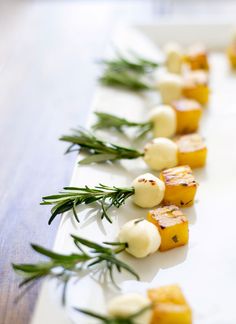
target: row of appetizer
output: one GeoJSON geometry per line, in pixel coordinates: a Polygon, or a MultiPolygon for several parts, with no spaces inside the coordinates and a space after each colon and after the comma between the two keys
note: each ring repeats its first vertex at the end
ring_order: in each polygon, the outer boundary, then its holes
{"type": "MultiPolygon", "coordinates": [[[[197,133],[203,110],[203,104],[208,103],[209,95],[208,73],[209,67],[207,51],[201,46],[195,46],[186,52],[176,44],[171,44],[166,47],[165,73],[159,75],[158,88],[162,103],[152,110],[147,121],[139,123],[106,113],[96,111],[97,121],[93,129],[114,129],[125,133],[125,129],[131,127],[136,128],[142,137],[151,131],[154,138],[144,146],[143,151],[110,143],[98,138],[92,133],[81,128],[74,130],[71,134],[62,136],[60,140],[70,143],[67,153],[76,150],[86,152],[86,157],[80,160],[80,164],[100,163],[107,161],[113,162],[117,160],[143,158],[149,168],[155,171],[161,171],[159,177],[146,173],[137,177],[129,187],[121,187],[99,184],[94,187],[65,187],[63,191],[43,198],[42,205],[53,205],[49,224],[59,215],[67,211],[72,211],[75,218],[79,223],[77,207],[83,204],[87,205],[98,202],[98,217],[113,223],[108,211],[112,207],[120,208],[130,196],[138,207],[151,209],[144,218],[134,219],[124,224],[121,228],[116,242],[107,242],[102,245],[71,235],[78,251],[69,255],[59,254],[36,245],[31,245],[36,252],[49,258],[48,262],[32,264],[13,264],[14,269],[24,276],[23,285],[44,277],[54,278],[66,286],[69,279],[74,275],[79,276],[81,272],[100,265],[100,271],[107,270],[112,283],[116,285],[113,271],[127,271],[139,280],[139,275],[126,263],[117,257],[123,250],[137,258],[143,258],[157,251],[165,251],[188,244],[189,235],[188,219],[180,208],[193,205],[198,185],[191,168],[203,167],[206,162],[207,148],[201,136],[197,133]]],[[[177,284],[149,290],[148,297],[136,294],[128,294],[117,297],[109,303],[107,316],[83,309],[76,309],[105,323],[168,324],[192,324],[192,312],[177,284]]],[[[126,87],[134,91],[154,89],[137,79],[144,76],[148,77],[158,69],[160,64],[136,57],[131,61],[119,55],[115,60],[102,62],[107,65],[101,82],[113,86],[126,87]],[[129,82],[123,82],[126,76],[129,82]]],[[[66,298],[64,289],[63,302],[66,298]]]]}

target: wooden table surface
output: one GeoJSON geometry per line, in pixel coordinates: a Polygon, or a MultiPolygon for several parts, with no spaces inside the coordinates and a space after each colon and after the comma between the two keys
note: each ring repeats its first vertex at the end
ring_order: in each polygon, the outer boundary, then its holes
{"type": "Polygon", "coordinates": [[[0,1],[0,136],[1,140],[0,151],[1,164],[0,171],[0,200],[1,204],[0,223],[0,324],[24,324],[29,323],[39,287],[35,286],[15,304],[15,300],[19,293],[18,287],[19,279],[11,269],[11,262],[30,262],[38,260],[29,246],[29,241],[51,247],[57,230],[58,223],[54,223],[49,227],[47,223],[50,209],[39,205],[42,195],[53,193],[69,183],[75,158],[73,155],[63,156],[65,145],[56,139],[69,128],[79,124],[84,125],[94,89],[97,70],[93,61],[101,57],[114,25],[121,19],[149,17],[152,5],[149,1],[94,1],[15,1],[0,1]]]}

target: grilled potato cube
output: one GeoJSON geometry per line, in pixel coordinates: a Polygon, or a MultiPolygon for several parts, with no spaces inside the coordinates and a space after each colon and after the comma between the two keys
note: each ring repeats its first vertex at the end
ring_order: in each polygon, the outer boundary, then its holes
{"type": "Polygon", "coordinates": [[[148,213],[147,220],[151,222],[156,225],[160,234],[161,238],[161,244],[159,250],[161,251],[165,251],[184,245],[188,243],[188,221],[182,212],[178,207],[174,205],[169,205],[171,206],[167,206],[156,208],[158,209],[153,210],[148,213]]]}
{"type": "Polygon", "coordinates": [[[210,91],[208,85],[208,77],[207,73],[203,71],[197,70],[198,71],[193,71],[189,72],[184,76],[183,81],[183,87],[182,92],[184,97],[198,101],[201,104],[207,104],[209,99],[209,95],[210,91]]]}
{"type": "Polygon", "coordinates": [[[205,144],[203,141],[202,137],[198,134],[194,133],[195,134],[190,134],[181,136],[177,138],[176,139],[176,143],[178,147],[178,164],[181,165],[188,165],[193,168],[203,167],[205,165],[207,156],[207,149],[205,144]]]}
{"type": "Polygon", "coordinates": [[[206,50],[204,46],[199,44],[195,44],[195,45],[189,48],[188,52],[185,56],[185,61],[189,66],[191,70],[204,70],[208,71],[209,69],[208,55],[206,50]]]}
{"type": "Polygon", "coordinates": [[[191,168],[188,166],[179,166],[174,168],[166,169],[160,173],[160,178],[165,184],[165,188],[164,203],[168,204],[172,204],[183,207],[190,207],[193,203],[197,188],[197,184],[193,175],[191,168]]]}
{"type": "Polygon", "coordinates": [[[148,296],[151,301],[154,305],[153,315],[152,317],[151,324],[192,324],[192,314],[191,309],[186,300],[179,286],[177,285],[170,285],[168,286],[164,286],[159,288],[153,289],[148,290],[148,296]]]}
{"type": "Polygon", "coordinates": [[[234,45],[234,43],[230,45],[227,49],[227,54],[230,64],[233,69],[236,69],[236,41],[234,45]]]}
{"type": "Polygon", "coordinates": [[[197,101],[188,99],[181,99],[179,100],[175,101],[172,103],[172,107],[175,111],[176,113],[177,122],[177,126],[176,133],[179,134],[186,134],[195,132],[198,128],[199,126],[199,122],[202,115],[202,108],[200,104],[197,101]]]}
{"type": "Polygon", "coordinates": [[[186,300],[182,292],[181,288],[177,285],[166,285],[168,286],[164,286],[153,289],[148,290],[148,296],[151,301],[156,304],[159,303],[170,303],[177,304],[181,305],[186,304],[186,300]]]}

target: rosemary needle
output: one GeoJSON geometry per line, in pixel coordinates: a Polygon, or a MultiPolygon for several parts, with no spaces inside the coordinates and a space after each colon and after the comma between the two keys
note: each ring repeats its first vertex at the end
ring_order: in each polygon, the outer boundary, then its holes
{"type": "Polygon", "coordinates": [[[98,270],[103,271],[105,269],[112,283],[116,286],[117,285],[114,279],[114,270],[120,271],[125,270],[134,276],[139,281],[139,275],[127,264],[117,258],[117,255],[124,251],[127,247],[127,243],[112,242],[110,243],[98,244],[94,242],[75,235],[70,235],[78,252],[76,253],[72,253],[68,255],[60,254],[44,248],[38,245],[31,244],[33,250],[39,254],[49,258],[49,261],[35,263],[33,264],[12,264],[13,269],[24,278],[23,279],[19,286],[22,287],[43,278],[57,279],[61,283],[63,284],[63,289],[62,302],[65,303],[66,299],[66,288],[69,280],[75,277],[79,277],[82,270],[87,270],[94,269],[99,265],[103,266],[98,270]],[[88,249],[85,252],[84,248],[88,249]]]}
{"type": "Polygon", "coordinates": [[[106,218],[110,223],[112,222],[107,212],[110,207],[114,206],[118,209],[128,198],[134,194],[134,187],[111,187],[101,184],[100,183],[97,187],[91,188],[87,186],[83,187],[65,187],[63,191],[58,194],[43,197],[41,205],[54,205],[51,211],[51,216],[49,220],[49,226],[57,215],[67,211],[72,210],[75,218],[79,223],[79,219],[76,210],[76,206],[83,204],[87,205],[96,202],[100,202],[101,216],[100,214],[101,219],[106,218]]]}
{"type": "Polygon", "coordinates": [[[121,71],[134,71],[134,72],[142,74],[151,72],[159,66],[159,63],[141,57],[135,53],[131,53],[133,57],[132,58],[128,58],[123,55],[116,50],[116,57],[112,59],[103,60],[99,63],[102,63],[106,68],[110,70],[121,71]]]}
{"type": "Polygon", "coordinates": [[[69,142],[70,145],[66,152],[67,153],[77,150],[83,149],[87,153],[91,156],[83,159],[78,163],[83,164],[88,164],[96,162],[112,161],[116,160],[125,159],[133,159],[144,156],[144,153],[134,149],[124,147],[101,140],[96,137],[90,132],[80,127],[71,131],[73,132],[69,135],[64,135],[59,139],[62,141],[69,142]]]}
{"type": "Polygon", "coordinates": [[[94,112],[97,117],[97,122],[93,125],[93,129],[97,130],[98,129],[114,128],[115,129],[120,132],[122,132],[124,127],[125,128],[136,128],[137,130],[137,137],[140,138],[147,134],[153,127],[153,123],[150,121],[142,123],[141,123],[130,121],[124,118],[121,118],[117,116],[108,113],[100,112],[94,112]]]}
{"type": "Polygon", "coordinates": [[[153,307],[153,304],[151,302],[150,304],[143,308],[137,312],[131,315],[125,317],[121,317],[115,316],[117,317],[109,316],[105,316],[86,309],[77,308],[73,308],[77,311],[81,313],[97,319],[100,320],[100,323],[107,324],[135,324],[135,321],[137,317],[138,317],[153,307]]]}
{"type": "Polygon", "coordinates": [[[127,71],[118,71],[111,69],[106,69],[103,74],[99,79],[100,83],[107,86],[111,86],[124,88],[130,90],[136,91],[151,90],[152,86],[145,82],[141,80],[140,76],[135,73],[127,71]]]}

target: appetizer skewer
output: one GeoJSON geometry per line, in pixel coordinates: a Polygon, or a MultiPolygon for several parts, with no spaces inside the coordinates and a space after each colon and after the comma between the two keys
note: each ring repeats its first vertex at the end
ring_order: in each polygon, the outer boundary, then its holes
{"type": "Polygon", "coordinates": [[[145,208],[151,208],[160,204],[164,197],[165,187],[164,182],[151,174],[147,173],[136,178],[130,187],[117,187],[115,186],[111,187],[101,184],[93,188],[87,186],[83,187],[65,187],[63,192],[56,195],[52,195],[43,197],[41,205],[54,205],[51,211],[51,216],[49,220],[49,225],[57,215],[67,211],[72,210],[77,221],[79,221],[76,211],[76,206],[83,204],[88,205],[95,202],[99,202],[101,207],[101,218],[105,218],[110,222],[112,222],[107,212],[110,207],[114,206],[117,208],[124,204],[129,197],[133,196],[133,202],[140,207],[145,208]]]}
{"type": "Polygon", "coordinates": [[[101,219],[106,218],[110,223],[112,221],[108,214],[108,210],[113,206],[117,208],[124,204],[129,197],[133,196],[133,203],[142,208],[152,208],[160,204],[163,200],[170,204],[175,204],[178,206],[186,207],[193,204],[195,193],[196,195],[197,184],[189,167],[185,166],[166,170],[161,174],[162,180],[149,173],[141,175],[134,179],[133,184],[129,187],[111,187],[101,184],[93,188],[87,186],[83,187],[65,187],[63,191],[58,194],[43,197],[41,205],[53,205],[51,212],[51,216],[49,220],[50,225],[56,216],[67,211],[72,210],[75,218],[79,223],[79,219],[76,211],[76,207],[82,204],[88,205],[96,202],[100,202],[101,219]]]}
{"type": "MultiPolygon", "coordinates": [[[[164,241],[161,245],[161,236],[158,229],[153,223],[143,219],[136,219],[125,224],[121,229],[119,236],[119,242],[103,242],[103,244],[98,244],[94,242],[75,235],[71,235],[75,246],[78,249],[77,253],[72,253],[68,255],[56,253],[45,248],[34,244],[31,245],[34,251],[49,258],[49,261],[41,262],[33,264],[13,264],[13,269],[23,277],[23,281],[20,283],[20,287],[38,280],[44,278],[58,279],[64,286],[62,300],[65,305],[66,298],[65,291],[68,281],[74,277],[79,277],[83,270],[98,270],[96,266],[100,265],[99,272],[106,270],[112,283],[117,287],[114,277],[114,270],[119,272],[125,270],[134,276],[139,281],[139,276],[128,264],[118,259],[117,255],[125,251],[137,258],[143,258],[157,251],[161,247],[160,251],[164,251],[174,247],[172,246],[165,247],[165,236],[164,241]]],[[[176,247],[184,244],[179,244],[175,246],[176,247]]]]}
{"type": "Polygon", "coordinates": [[[137,258],[143,258],[154,253],[158,250],[161,252],[176,248],[187,244],[189,239],[189,229],[188,220],[181,210],[176,205],[171,205],[167,206],[163,206],[149,212],[147,216],[147,221],[141,218],[132,220],[124,224],[121,228],[119,234],[119,241],[127,243],[126,251],[130,254],[137,258]]]}
{"type": "Polygon", "coordinates": [[[116,286],[113,274],[115,269],[119,272],[125,270],[134,276],[139,281],[139,275],[126,263],[118,259],[117,256],[127,248],[126,243],[112,242],[111,243],[107,242],[101,245],[96,243],[74,235],[71,235],[71,237],[78,252],[66,255],[55,252],[34,244],[31,244],[33,250],[40,254],[49,258],[49,261],[41,262],[33,264],[13,264],[12,267],[17,273],[23,277],[23,281],[20,283],[20,287],[24,286],[43,278],[57,279],[61,283],[64,285],[62,299],[63,304],[65,304],[66,298],[66,288],[69,280],[75,277],[79,277],[83,270],[89,270],[98,269],[97,266],[101,265],[100,271],[106,270],[106,272],[109,276],[112,283],[116,286]],[[84,248],[88,248],[89,250],[84,251],[84,248]]]}
{"type": "MultiPolygon", "coordinates": [[[[166,59],[166,65],[168,73],[164,73],[160,78],[158,86],[164,104],[169,104],[173,101],[185,97],[198,100],[201,104],[207,104],[209,95],[208,80],[207,73],[209,69],[208,57],[206,49],[201,45],[193,45],[189,50],[184,52],[178,44],[172,43],[174,44],[168,44],[165,49],[166,59]],[[179,75],[187,71],[190,77],[186,78],[184,74],[184,78],[179,75]],[[201,73],[201,76],[196,76],[194,72],[201,73]],[[183,70],[184,67],[188,69],[183,70]]],[[[134,60],[127,59],[118,53],[117,58],[103,61],[102,62],[106,67],[104,73],[99,79],[102,84],[110,86],[116,86],[125,88],[136,91],[149,90],[155,90],[155,85],[153,80],[147,78],[147,74],[151,71],[153,71],[162,64],[141,58],[137,55],[134,55],[134,60]]],[[[229,52],[229,57],[233,57],[231,53],[233,53],[231,45],[229,52]]]]}
{"type": "Polygon", "coordinates": [[[166,57],[166,67],[169,72],[179,74],[183,72],[183,68],[187,66],[188,69],[193,70],[203,70],[208,71],[209,69],[208,54],[205,47],[200,44],[196,44],[190,47],[189,49],[185,50],[177,43],[170,43],[165,46],[164,50],[166,57]]]}
{"type": "Polygon", "coordinates": [[[160,105],[154,108],[150,111],[148,121],[140,123],[121,118],[111,114],[102,112],[95,112],[97,118],[97,122],[93,126],[94,130],[98,129],[113,128],[119,131],[123,131],[123,128],[134,128],[138,129],[137,133],[138,137],[141,137],[147,133],[152,131],[154,137],[171,137],[176,134],[184,134],[193,133],[197,130],[199,126],[199,122],[202,114],[202,108],[198,102],[193,100],[186,99],[182,99],[173,102],[172,106],[166,105],[160,105]]]}
{"type": "Polygon", "coordinates": [[[143,295],[135,293],[129,293],[114,298],[108,303],[107,310],[107,315],[96,314],[95,312],[79,308],[74,308],[78,311],[89,316],[100,320],[100,323],[113,324],[113,323],[140,324],[192,324],[192,311],[181,289],[178,285],[169,285],[147,290],[147,297],[143,295]]]}
{"type": "Polygon", "coordinates": [[[174,167],[181,164],[189,164],[190,167],[201,166],[205,165],[207,149],[200,135],[194,134],[185,135],[183,141],[181,136],[176,142],[169,139],[160,137],[154,139],[145,145],[143,152],[130,148],[124,147],[101,140],[96,137],[91,133],[81,128],[76,129],[71,135],[65,135],[60,138],[60,140],[71,143],[66,153],[76,150],[73,148],[77,145],[77,150],[83,149],[89,156],[83,159],[78,163],[82,164],[86,164],[125,159],[135,159],[139,157],[142,157],[146,164],[153,170],[159,171],[168,168],[174,167]],[[195,161],[195,157],[198,160],[200,150],[204,149],[205,154],[199,166],[195,161]]]}

